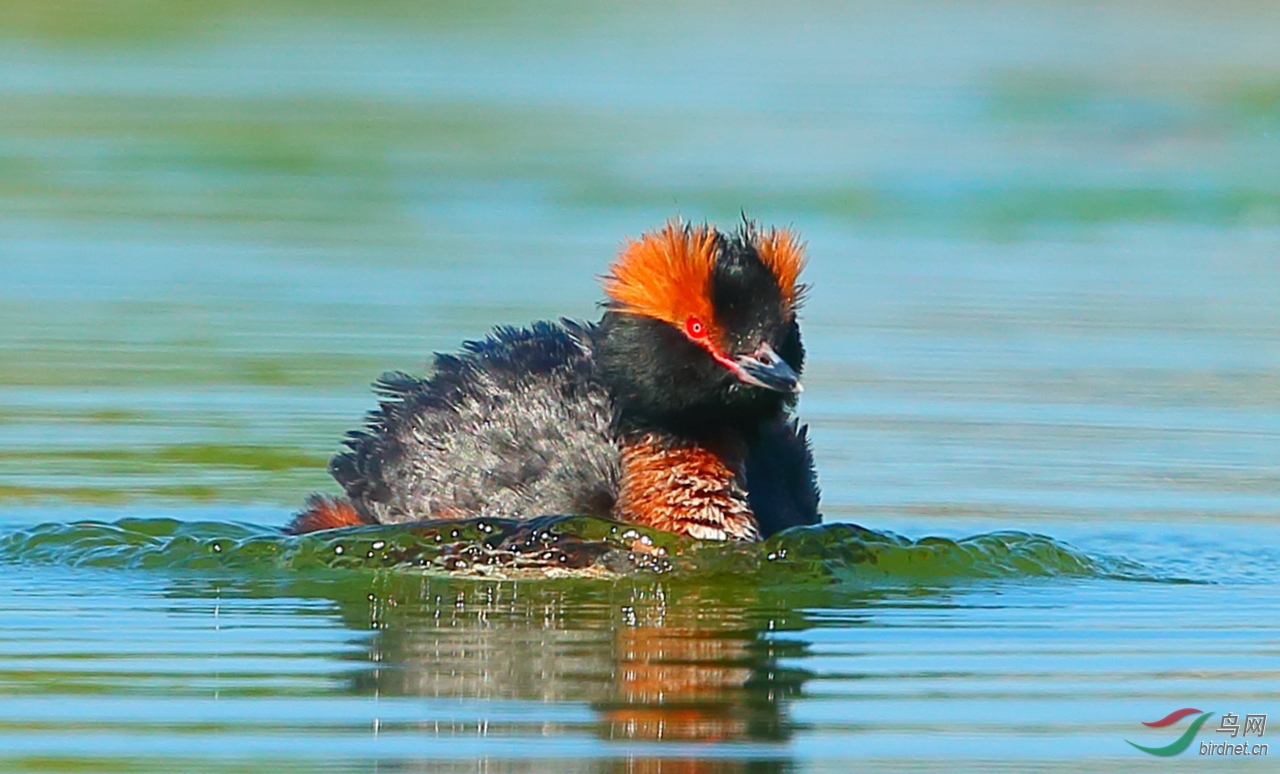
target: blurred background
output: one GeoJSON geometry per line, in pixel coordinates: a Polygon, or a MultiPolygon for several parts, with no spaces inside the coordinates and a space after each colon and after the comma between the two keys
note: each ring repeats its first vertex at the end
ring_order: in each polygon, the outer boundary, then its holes
{"type": "MultiPolygon", "coordinates": [[[[1141,727],[1181,706],[1243,715],[1279,711],[1280,404],[1280,4],[1264,2],[686,2],[238,0],[0,0],[0,769],[30,771],[319,771],[846,772],[859,763],[885,771],[1148,771],[1150,760],[1124,742],[1163,746],[1182,730],[1141,727]],[[301,572],[296,567],[366,554],[352,536],[283,539],[276,532],[310,491],[335,491],[324,464],[375,401],[367,386],[384,369],[424,373],[429,357],[502,324],[598,315],[599,277],[623,242],[675,216],[732,226],[743,214],[807,238],[813,290],[801,321],[810,352],[800,413],[811,424],[826,518],[921,537],[1027,530],[1067,542],[1007,533],[910,545],[841,527],[792,534],[797,576],[742,571],[774,548],[723,549],[724,582],[695,575],[520,583],[367,571],[301,572]]],[[[1191,751],[1164,769],[1206,771],[1191,751]]]]}
{"type": "Polygon", "coordinates": [[[828,518],[965,513],[1018,523],[1047,514],[1223,512],[1247,516],[1276,513],[1280,422],[1280,7],[1266,3],[653,2],[630,6],[587,2],[99,1],[5,0],[0,6],[0,499],[9,520],[31,521],[30,507],[244,505],[249,518],[280,523],[308,490],[331,488],[323,464],[373,401],[365,387],[383,369],[423,372],[429,354],[504,324],[560,315],[594,317],[600,275],[622,241],[675,215],[726,224],[747,216],[798,230],[809,240],[814,291],[803,322],[811,353],[803,413],[814,425],[828,518]]]}

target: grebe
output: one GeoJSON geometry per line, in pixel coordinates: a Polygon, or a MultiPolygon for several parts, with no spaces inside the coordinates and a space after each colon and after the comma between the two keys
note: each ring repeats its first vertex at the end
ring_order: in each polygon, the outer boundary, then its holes
{"type": "Polygon", "coordinates": [[[798,281],[805,261],[802,244],[789,230],[760,230],[748,221],[731,233],[675,222],[627,244],[604,278],[605,310],[598,323],[538,322],[527,328],[499,327],[487,339],[465,343],[458,354],[436,354],[433,375],[423,380],[399,372],[384,374],[373,386],[381,401],[362,429],[351,432],[328,468],[345,493],[345,499],[315,495],[287,529],[295,534],[345,526],[484,517],[525,518],[557,513],[609,517],[702,539],[755,541],[791,526],[819,523],[819,496],[807,432],[790,414],[799,391],[804,352],[796,316],[807,288],[798,281]]]}

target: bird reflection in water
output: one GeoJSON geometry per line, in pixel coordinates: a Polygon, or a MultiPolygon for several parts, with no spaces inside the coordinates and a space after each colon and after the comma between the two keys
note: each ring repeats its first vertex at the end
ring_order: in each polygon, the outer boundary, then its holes
{"type": "MultiPolygon", "coordinates": [[[[691,742],[730,741],[778,742],[790,736],[784,700],[800,691],[803,673],[778,667],[779,657],[802,650],[802,643],[768,636],[766,632],[804,627],[804,620],[782,600],[767,601],[741,589],[688,587],[659,580],[614,582],[590,580],[466,581],[435,577],[383,577],[366,599],[341,605],[349,625],[378,630],[368,658],[377,666],[355,678],[357,692],[377,695],[586,703],[598,717],[592,732],[611,740],[691,742]]],[[[687,760],[674,769],[633,768],[627,770],[724,770],[722,760],[712,768],[686,769],[687,760]]],[[[571,729],[547,727],[546,733],[562,733],[571,729]]]]}
{"type": "Polygon", "coordinates": [[[627,624],[616,631],[614,656],[616,666],[611,698],[597,704],[612,739],[704,741],[779,740],[788,735],[781,699],[798,691],[802,678],[797,672],[779,672],[775,643],[761,636],[762,630],[780,623],[775,619],[764,621],[748,612],[751,599],[732,605],[696,593],[683,594],[674,603],[660,586],[624,609],[627,624]]]}

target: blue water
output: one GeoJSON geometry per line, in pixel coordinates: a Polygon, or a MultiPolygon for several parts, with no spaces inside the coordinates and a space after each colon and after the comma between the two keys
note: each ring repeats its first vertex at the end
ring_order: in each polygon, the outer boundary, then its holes
{"type": "Polygon", "coordinates": [[[20,771],[922,771],[1269,770],[1268,758],[1149,757],[1125,743],[1164,746],[1188,726],[1143,727],[1183,706],[1215,713],[1196,740],[1222,742],[1221,714],[1280,713],[1280,409],[1280,13],[1268,5],[897,3],[520,5],[107,3],[73,7],[16,0],[0,19],[0,543],[0,769],[20,771]],[[801,320],[809,353],[801,415],[811,424],[826,517],[918,540],[1018,534],[1015,556],[890,548],[871,566],[856,542],[810,540],[780,564],[760,554],[683,553],[672,571],[546,578],[450,576],[416,567],[326,566],[335,546],[291,543],[274,535],[310,491],[333,491],[323,464],[373,401],[366,384],[385,369],[421,372],[428,356],[501,323],[597,314],[598,277],[622,242],[674,215],[732,224],[742,211],[808,239],[810,298],[801,320]],[[156,529],[177,518],[197,535],[187,544],[78,521],[156,529]]]}

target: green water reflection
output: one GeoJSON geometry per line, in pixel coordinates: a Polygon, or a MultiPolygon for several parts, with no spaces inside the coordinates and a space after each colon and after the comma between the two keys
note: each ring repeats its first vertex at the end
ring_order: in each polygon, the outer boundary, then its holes
{"type": "MultiPolygon", "coordinates": [[[[1149,764],[1123,741],[1163,744],[1141,724],[1185,705],[1213,711],[1276,712],[1280,423],[1280,12],[1270,4],[768,2],[593,3],[106,0],[88,3],[13,0],[0,5],[0,770],[59,771],[558,771],[1137,770],[1149,764]],[[277,530],[312,491],[335,491],[323,465],[374,402],[367,386],[384,369],[422,373],[429,357],[501,324],[598,315],[599,276],[622,241],[673,216],[736,222],[741,212],[809,239],[804,419],[811,423],[827,525],[749,549],[670,544],[664,561],[638,570],[605,525],[580,523],[561,554],[612,573],[547,579],[441,575],[457,559],[425,532],[284,538],[277,530]]],[[[1202,772],[1207,762],[1184,756],[1166,767],[1202,772]]]]}

